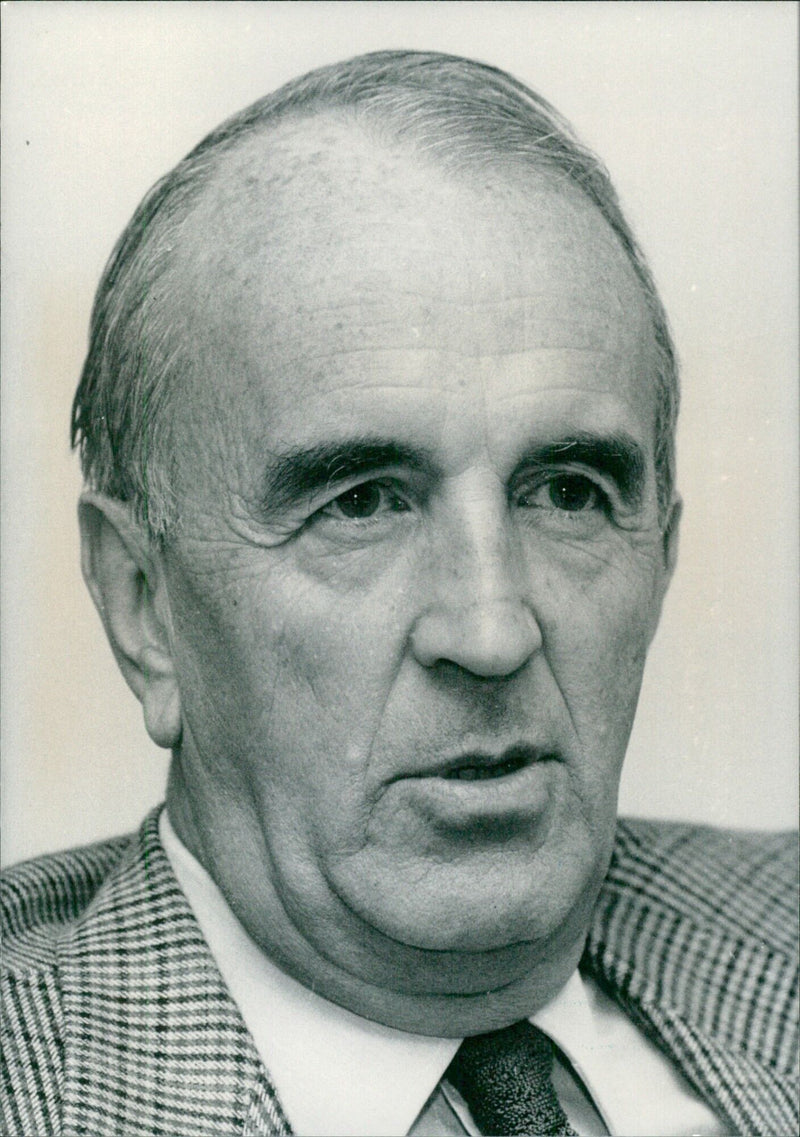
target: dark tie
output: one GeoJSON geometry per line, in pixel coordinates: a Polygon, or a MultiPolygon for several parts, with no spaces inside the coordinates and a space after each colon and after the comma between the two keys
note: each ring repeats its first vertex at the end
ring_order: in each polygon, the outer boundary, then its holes
{"type": "Polygon", "coordinates": [[[446,1072],[446,1077],[464,1098],[477,1125],[483,1134],[498,1137],[502,1135],[534,1135],[540,1137],[576,1137],[559,1103],[552,1083],[553,1045],[548,1036],[525,1020],[504,1029],[465,1039],[446,1072]]]}

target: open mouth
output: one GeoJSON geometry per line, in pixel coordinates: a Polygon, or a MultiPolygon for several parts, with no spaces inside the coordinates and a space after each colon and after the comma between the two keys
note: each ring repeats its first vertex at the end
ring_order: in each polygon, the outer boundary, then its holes
{"type": "Polygon", "coordinates": [[[536,762],[548,757],[527,746],[520,746],[511,748],[499,755],[477,754],[467,755],[455,762],[439,775],[450,780],[485,780],[502,778],[511,775],[536,762]]]}

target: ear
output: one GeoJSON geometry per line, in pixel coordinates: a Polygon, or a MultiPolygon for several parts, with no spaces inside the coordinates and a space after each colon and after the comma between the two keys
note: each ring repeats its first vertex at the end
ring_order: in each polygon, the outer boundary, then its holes
{"type": "Polygon", "coordinates": [[[683,504],[680,497],[675,496],[670,506],[663,532],[662,539],[664,562],[666,572],[665,591],[674,572],[677,561],[679,542],[679,533],[683,504]]]}
{"type": "Polygon", "coordinates": [[[146,729],[156,744],[168,749],[176,748],[181,738],[181,716],[179,692],[173,661],[169,607],[162,558],[144,526],[136,521],[127,504],[95,492],[85,492],[80,499],[81,563],[84,578],[101,618],[112,649],[124,677],[143,707],[146,729]]]}
{"type": "Polygon", "coordinates": [[[661,571],[656,574],[654,586],[652,613],[649,632],[649,642],[652,642],[659,624],[663,602],[671,581],[677,561],[680,520],[682,512],[682,500],[676,496],[671,502],[661,536],[662,560],[661,571]]]}

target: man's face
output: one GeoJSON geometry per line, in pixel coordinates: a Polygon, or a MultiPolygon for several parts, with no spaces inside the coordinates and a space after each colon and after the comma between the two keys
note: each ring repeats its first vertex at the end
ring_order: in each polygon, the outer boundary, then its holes
{"type": "Polygon", "coordinates": [[[514,981],[533,961],[576,960],[611,850],[619,774],[667,577],[664,543],[656,509],[652,333],[638,284],[606,222],[573,188],[529,175],[524,189],[496,177],[470,185],[346,135],[347,144],[269,199],[257,157],[240,156],[242,173],[208,194],[190,225],[185,271],[201,280],[182,316],[203,382],[178,419],[183,523],[164,554],[184,728],[170,807],[178,829],[211,871],[252,935],[287,969],[345,1004],[335,974],[396,991],[469,995],[514,981]],[[222,226],[224,247],[209,248],[206,226],[222,226]]]}

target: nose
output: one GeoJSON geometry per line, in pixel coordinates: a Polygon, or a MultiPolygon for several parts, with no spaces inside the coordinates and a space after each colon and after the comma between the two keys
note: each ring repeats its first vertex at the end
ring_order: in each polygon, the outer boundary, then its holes
{"type": "Polygon", "coordinates": [[[464,610],[430,611],[420,618],[412,634],[412,648],[417,659],[424,667],[432,667],[443,662],[449,662],[481,678],[507,677],[522,668],[541,644],[540,631],[533,615],[522,606],[511,601],[496,600],[488,604],[474,603],[464,610]]]}
{"type": "Polygon", "coordinates": [[[521,555],[516,551],[501,518],[481,512],[461,525],[461,533],[447,533],[438,554],[431,557],[427,567],[428,595],[411,633],[411,651],[422,666],[432,668],[442,663],[451,663],[479,678],[500,678],[510,676],[524,666],[542,645],[542,635],[536,616],[526,597],[526,574],[521,555]]]}

